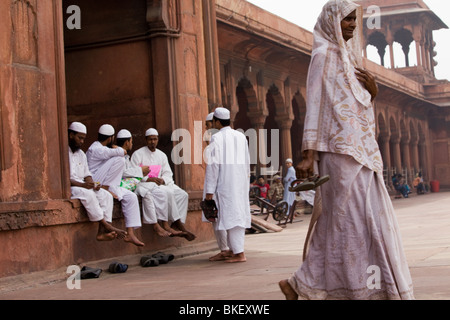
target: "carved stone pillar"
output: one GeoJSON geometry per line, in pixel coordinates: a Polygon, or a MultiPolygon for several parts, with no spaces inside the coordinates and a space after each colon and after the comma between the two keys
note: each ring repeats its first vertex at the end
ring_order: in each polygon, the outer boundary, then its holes
{"type": "Polygon", "coordinates": [[[384,136],[380,136],[379,143],[380,151],[382,155],[383,159],[383,163],[385,168],[390,168],[392,167],[391,162],[390,150],[389,141],[389,136],[387,135],[382,135],[384,136]]]}
{"type": "Polygon", "coordinates": [[[391,138],[391,141],[393,153],[393,164],[395,167],[398,173],[401,173],[402,168],[401,155],[400,146],[400,142],[399,138],[391,138]]]}
{"type": "MultiPolygon", "coordinates": [[[[194,122],[199,121],[203,122],[208,112],[208,100],[206,66],[204,35],[204,23],[203,16],[204,12],[201,1],[163,0],[147,0],[147,20],[149,37],[151,42],[151,52],[155,117],[154,122],[160,134],[160,142],[158,147],[168,156],[170,161],[174,142],[170,141],[174,130],[182,128],[189,131],[192,139],[195,131],[194,122]]],[[[203,186],[204,168],[199,164],[194,163],[192,158],[191,162],[172,166],[176,184],[187,191],[190,195],[190,200],[194,197],[200,197],[203,186]]],[[[195,141],[191,145],[192,155],[198,148],[195,141]]]]}
{"type": "Polygon", "coordinates": [[[222,100],[221,89],[220,74],[219,51],[217,32],[216,5],[216,0],[202,0],[204,33],[206,70],[208,101],[208,106],[210,112],[223,104],[222,100]]]}
{"type": "Polygon", "coordinates": [[[267,153],[267,141],[266,137],[263,133],[265,122],[267,117],[258,113],[250,113],[248,114],[250,121],[251,119],[252,128],[255,129],[257,137],[257,146],[256,148],[257,152],[256,157],[257,155],[256,164],[256,174],[259,175],[261,166],[266,166],[263,164],[267,163],[266,159],[267,153]]]}

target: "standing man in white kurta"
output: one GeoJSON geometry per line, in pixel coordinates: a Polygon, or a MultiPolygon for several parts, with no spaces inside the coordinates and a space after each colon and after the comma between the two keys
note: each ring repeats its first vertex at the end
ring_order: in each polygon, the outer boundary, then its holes
{"type": "Polygon", "coordinates": [[[89,167],[93,175],[94,180],[98,182],[113,194],[121,204],[122,210],[125,220],[127,235],[124,240],[138,246],[144,246],[143,242],[139,240],[135,234],[134,230],[142,226],[141,221],[139,204],[138,199],[136,194],[120,186],[121,179],[125,164],[125,159],[124,157],[127,153],[125,149],[113,145],[113,141],[115,132],[114,128],[110,124],[105,124],[100,127],[98,134],[98,140],[91,145],[86,153],[89,167]]]}
{"type": "Polygon", "coordinates": [[[246,262],[246,257],[244,251],[245,233],[245,229],[251,227],[251,219],[249,199],[250,157],[248,147],[248,143],[245,135],[235,130],[230,127],[230,113],[228,109],[220,107],[214,111],[213,124],[214,122],[214,128],[220,130],[212,138],[207,150],[207,165],[205,179],[205,199],[210,200],[215,199],[218,210],[218,216],[216,226],[217,230],[223,230],[227,232],[228,244],[234,254],[226,260],[228,262],[246,262]]]}
{"type": "MultiPolygon", "coordinates": [[[[212,223],[216,239],[220,252],[209,258],[209,261],[222,261],[228,259],[233,253],[229,248],[227,236],[227,232],[224,230],[218,230],[216,227],[217,221],[213,222],[209,221],[202,213],[202,221],[209,223],[212,223]]],[[[211,138],[215,131],[213,123],[214,112],[210,112],[206,118],[205,123],[205,127],[206,131],[205,135],[205,140],[208,145],[210,144],[211,138]]],[[[205,188],[203,194],[203,198],[205,198],[205,188]]],[[[205,159],[205,162],[208,163],[208,159],[205,159]]]]}
{"type": "Polygon", "coordinates": [[[149,176],[145,177],[139,185],[136,191],[141,197],[145,197],[150,192],[153,196],[154,204],[157,210],[166,210],[168,213],[168,218],[172,223],[169,230],[173,235],[185,237],[189,241],[195,240],[196,236],[186,229],[184,225],[186,221],[188,205],[188,194],[174,183],[173,176],[166,154],[157,148],[159,137],[158,130],[151,128],[146,131],[146,137],[147,145],[134,152],[131,158],[131,162],[133,166],[150,166],[150,171],[149,176]],[[159,195],[163,193],[164,197],[160,198],[159,195]]]}
{"type": "Polygon", "coordinates": [[[90,221],[99,223],[98,233],[96,239],[99,241],[109,241],[118,238],[124,238],[126,232],[112,226],[113,197],[109,192],[100,187],[100,185],[96,185],[89,170],[86,155],[80,148],[84,143],[87,134],[87,130],[85,125],[79,122],[73,122],[69,127],[68,133],[69,141],[69,162],[70,172],[71,194],[71,199],[79,199],[85,208],[90,221]]]}

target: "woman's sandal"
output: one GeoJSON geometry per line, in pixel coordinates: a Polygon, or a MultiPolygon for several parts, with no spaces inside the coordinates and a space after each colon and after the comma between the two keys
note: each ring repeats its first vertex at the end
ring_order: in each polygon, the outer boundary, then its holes
{"type": "Polygon", "coordinates": [[[329,175],[322,176],[316,175],[306,179],[302,182],[301,181],[303,180],[294,180],[291,184],[291,188],[290,186],[289,191],[294,192],[305,191],[314,189],[318,187],[326,182],[330,179],[329,175]]]}
{"type": "Polygon", "coordinates": [[[315,188],[315,183],[312,181],[304,180],[302,183],[302,180],[294,180],[289,188],[290,193],[291,192],[295,192],[311,190],[315,188]]]}

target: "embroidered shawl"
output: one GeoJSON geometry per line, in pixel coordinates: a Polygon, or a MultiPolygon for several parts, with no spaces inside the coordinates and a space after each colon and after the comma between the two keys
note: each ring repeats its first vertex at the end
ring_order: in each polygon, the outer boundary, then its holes
{"type": "Polygon", "coordinates": [[[361,44],[358,21],[353,38],[346,42],[343,37],[341,27],[341,21],[353,11],[357,9],[357,18],[362,17],[362,7],[348,0],[331,0],[325,4],[313,31],[314,41],[311,62],[309,68],[307,83],[307,109],[304,130],[302,149],[343,154],[352,156],[356,161],[376,172],[382,173],[383,167],[382,159],[376,139],[374,112],[370,94],[356,77],[356,67],[362,68],[362,55],[361,44]]]}

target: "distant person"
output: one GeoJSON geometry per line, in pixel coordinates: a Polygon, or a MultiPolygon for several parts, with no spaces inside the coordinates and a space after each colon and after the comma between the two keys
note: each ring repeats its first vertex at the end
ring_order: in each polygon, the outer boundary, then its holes
{"type": "Polygon", "coordinates": [[[267,183],[266,182],[264,176],[260,175],[261,176],[258,176],[257,180],[254,185],[260,188],[260,197],[267,199],[268,191],[269,193],[270,185],[267,183]]]}
{"type": "Polygon", "coordinates": [[[285,162],[287,169],[286,175],[283,180],[284,186],[284,191],[283,200],[287,202],[288,204],[288,212],[290,212],[290,209],[294,202],[296,197],[296,193],[294,192],[289,191],[289,187],[290,187],[292,182],[296,180],[296,173],[294,168],[292,159],[288,158],[285,162]]]}
{"type": "Polygon", "coordinates": [[[425,192],[424,182],[422,177],[421,174],[422,173],[417,173],[415,178],[413,182],[413,187],[416,188],[417,192],[417,194],[424,194],[425,192]]]}
{"type": "Polygon", "coordinates": [[[283,200],[284,190],[284,189],[283,185],[281,181],[281,177],[279,175],[275,175],[273,178],[268,194],[268,200],[273,204],[275,204],[283,200]]]}
{"type": "Polygon", "coordinates": [[[404,198],[408,198],[409,191],[407,186],[403,183],[401,174],[394,174],[392,178],[392,182],[395,190],[401,193],[404,198]]]}

